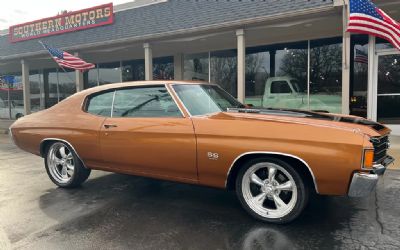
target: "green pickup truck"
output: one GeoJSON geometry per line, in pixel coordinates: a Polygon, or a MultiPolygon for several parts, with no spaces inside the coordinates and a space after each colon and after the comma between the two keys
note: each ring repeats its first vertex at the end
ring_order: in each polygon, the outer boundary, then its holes
{"type": "Polygon", "coordinates": [[[311,110],[325,111],[333,113],[341,113],[341,94],[332,94],[320,92],[318,93],[311,93],[310,98],[310,107],[308,107],[308,103],[307,90],[303,88],[299,82],[294,78],[283,76],[285,77],[270,77],[266,82],[263,96],[246,97],[245,102],[246,104],[250,104],[256,107],[277,108],[311,110]]]}

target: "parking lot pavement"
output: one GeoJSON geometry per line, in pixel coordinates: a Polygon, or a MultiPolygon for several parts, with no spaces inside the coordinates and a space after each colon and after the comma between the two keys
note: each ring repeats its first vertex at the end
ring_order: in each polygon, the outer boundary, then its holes
{"type": "Polygon", "coordinates": [[[330,249],[400,249],[400,200],[398,195],[400,190],[400,171],[389,169],[384,178],[380,180],[377,191],[369,197],[361,199],[352,199],[345,197],[314,197],[302,216],[292,224],[279,226],[258,222],[249,217],[241,207],[233,192],[189,185],[160,181],[144,178],[94,171],[88,181],[81,188],[70,190],[56,188],[50,181],[45,172],[42,159],[19,150],[11,144],[7,136],[0,135],[0,249],[165,249],[330,249]]]}

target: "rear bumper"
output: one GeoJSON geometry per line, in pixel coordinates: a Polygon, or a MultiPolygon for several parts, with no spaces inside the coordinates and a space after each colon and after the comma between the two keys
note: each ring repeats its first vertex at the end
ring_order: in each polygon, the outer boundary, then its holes
{"type": "Polygon", "coordinates": [[[364,197],[369,195],[375,188],[378,182],[380,176],[384,174],[386,170],[388,165],[392,164],[395,159],[389,156],[381,163],[373,166],[373,170],[369,173],[354,173],[353,176],[348,193],[348,196],[353,197],[364,197]]]}

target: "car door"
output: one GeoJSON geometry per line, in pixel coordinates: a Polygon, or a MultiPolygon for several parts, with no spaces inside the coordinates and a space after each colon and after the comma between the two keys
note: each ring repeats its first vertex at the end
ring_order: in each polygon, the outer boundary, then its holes
{"type": "Polygon", "coordinates": [[[190,118],[184,116],[164,85],[145,86],[117,89],[114,95],[114,100],[111,117],[105,119],[100,132],[100,144],[104,163],[123,172],[132,173],[143,173],[147,175],[190,180],[197,180],[196,153],[196,142],[192,122],[190,118]]]}
{"type": "Polygon", "coordinates": [[[88,96],[85,102],[84,112],[76,114],[75,119],[71,119],[71,126],[73,130],[72,134],[70,135],[69,142],[72,143],[87,167],[95,168],[103,165],[103,161],[101,156],[100,141],[100,131],[104,121],[106,118],[111,116],[112,104],[115,90],[107,90],[105,91],[97,92],[88,96]]]}

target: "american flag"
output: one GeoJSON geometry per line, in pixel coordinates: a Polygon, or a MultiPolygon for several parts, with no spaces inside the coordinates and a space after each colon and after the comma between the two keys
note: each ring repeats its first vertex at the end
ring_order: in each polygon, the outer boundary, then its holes
{"type": "Polygon", "coordinates": [[[47,49],[50,54],[60,67],[65,68],[63,67],[67,68],[83,71],[91,69],[95,67],[95,65],[91,63],[88,63],[83,60],[68,53],[62,50],[55,48],[50,47],[42,42],[40,42],[43,46],[46,50],[47,49]]]}
{"type": "Polygon", "coordinates": [[[355,56],[354,60],[355,62],[360,63],[368,64],[368,55],[366,53],[359,49],[355,49],[355,56]]]}
{"type": "Polygon", "coordinates": [[[395,47],[400,50],[400,24],[396,21],[390,17],[373,3],[369,0],[350,0],[350,19],[348,25],[347,32],[351,32],[358,33],[367,34],[382,38],[388,41],[395,47]]]}
{"type": "MultiPolygon", "coordinates": [[[[359,49],[355,49],[355,53],[354,60],[355,62],[364,64],[368,64],[368,54],[363,51],[359,49]]],[[[386,72],[386,71],[379,62],[378,67],[379,72],[386,72]]],[[[391,76],[387,75],[385,75],[386,78],[390,80],[391,78],[391,76]]]]}

